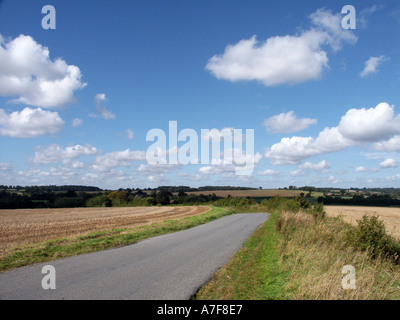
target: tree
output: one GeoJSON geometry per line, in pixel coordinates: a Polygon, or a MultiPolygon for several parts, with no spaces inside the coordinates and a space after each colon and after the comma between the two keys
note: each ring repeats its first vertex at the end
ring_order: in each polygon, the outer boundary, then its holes
{"type": "Polygon", "coordinates": [[[162,189],[163,190],[158,191],[158,192],[156,196],[156,201],[157,203],[162,205],[166,205],[170,204],[170,196],[172,196],[172,194],[171,193],[167,191],[162,189]]]}

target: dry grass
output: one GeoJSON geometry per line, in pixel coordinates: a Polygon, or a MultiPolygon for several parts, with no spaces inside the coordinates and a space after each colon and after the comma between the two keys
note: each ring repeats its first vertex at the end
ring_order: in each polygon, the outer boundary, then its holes
{"type": "Polygon", "coordinates": [[[354,225],[357,225],[357,220],[361,220],[364,214],[373,215],[377,216],[385,222],[387,230],[390,234],[397,238],[400,238],[400,208],[371,207],[359,206],[324,206],[327,216],[334,217],[338,216],[343,215],[345,221],[354,225]]]}
{"type": "Polygon", "coordinates": [[[340,219],[328,219],[321,221],[315,221],[311,215],[302,213],[283,213],[279,222],[279,228],[283,238],[279,249],[281,256],[281,268],[290,272],[286,289],[290,294],[290,299],[333,300],[365,300],[400,299],[399,283],[400,279],[400,267],[385,259],[373,259],[369,251],[361,251],[355,250],[346,243],[346,233],[352,228],[340,219]],[[342,269],[345,265],[351,265],[355,267],[356,273],[356,289],[345,290],[341,287],[343,278],[342,269]]]}
{"type": "Polygon", "coordinates": [[[99,231],[107,230],[117,228],[128,228],[192,216],[200,215],[210,210],[208,207],[116,207],[114,208],[94,208],[50,209],[32,209],[0,210],[0,256],[6,254],[14,247],[20,245],[40,242],[52,239],[60,238],[73,237],[99,231]]]}

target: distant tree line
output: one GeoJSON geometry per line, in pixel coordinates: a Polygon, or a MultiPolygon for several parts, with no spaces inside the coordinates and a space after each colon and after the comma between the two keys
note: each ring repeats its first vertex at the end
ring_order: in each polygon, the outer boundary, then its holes
{"type": "Polygon", "coordinates": [[[236,190],[254,190],[259,188],[242,187],[226,186],[204,186],[195,188],[187,186],[160,186],[156,189],[159,190],[166,190],[172,193],[181,192],[179,191],[186,192],[198,192],[205,191],[236,190]]]}
{"type": "Polygon", "coordinates": [[[80,207],[110,207],[133,206],[147,206],[158,205],[181,204],[191,205],[211,203],[219,199],[215,194],[207,195],[202,194],[198,195],[191,194],[189,195],[182,191],[175,195],[167,190],[162,189],[149,192],[145,192],[139,189],[137,190],[129,189],[127,190],[101,192],[93,192],[89,193],[81,191],[69,190],[65,192],[58,191],[56,192],[34,192],[30,194],[23,194],[12,192],[0,191],[0,209],[37,208],[57,208],[80,207]]]}
{"type": "Polygon", "coordinates": [[[339,196],[333,197],[327,196],[318,198],[316,202],[322,203],[325,205],[348,205],[371,206],[400,206],[400,200],[392,198],[389,194],[385,194],[381,195],[372,194],[372,195],[364,197],[363,195],[355,195],[351,198],[344,198],[339,196]]]}

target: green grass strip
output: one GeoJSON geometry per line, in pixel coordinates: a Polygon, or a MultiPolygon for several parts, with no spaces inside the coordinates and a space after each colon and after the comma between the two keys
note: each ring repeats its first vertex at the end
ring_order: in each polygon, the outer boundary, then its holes
{"type": "Polygon", "coordinates": [[[202,287],[194,298],[198,300],[266,300],[287,299],[284,288],[286,283],[286,273],[282,271],[279,264],[278,245],[280,236],[275,228],[276,222],[279,217],[279,213],[274,213],[247,241],[242,248],[236,253],[228,263],[215,274],[209,283],[202,287]]]}

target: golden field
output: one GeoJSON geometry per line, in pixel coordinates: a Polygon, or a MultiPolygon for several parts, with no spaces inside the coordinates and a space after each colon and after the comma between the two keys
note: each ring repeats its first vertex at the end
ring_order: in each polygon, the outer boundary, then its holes
{"type": "Polygon", "coordinates": [[[357,206],[324,206],[327,216],[334,217],[338,216],[343,215],[345,221],[354,225],[357,225],[357,220],[361,220],[364,214],[379,216],[379,218],[385,222],[387,230],[389,233],[398,238],[400,238],[400,208],[375,207],[357,206]]]}

